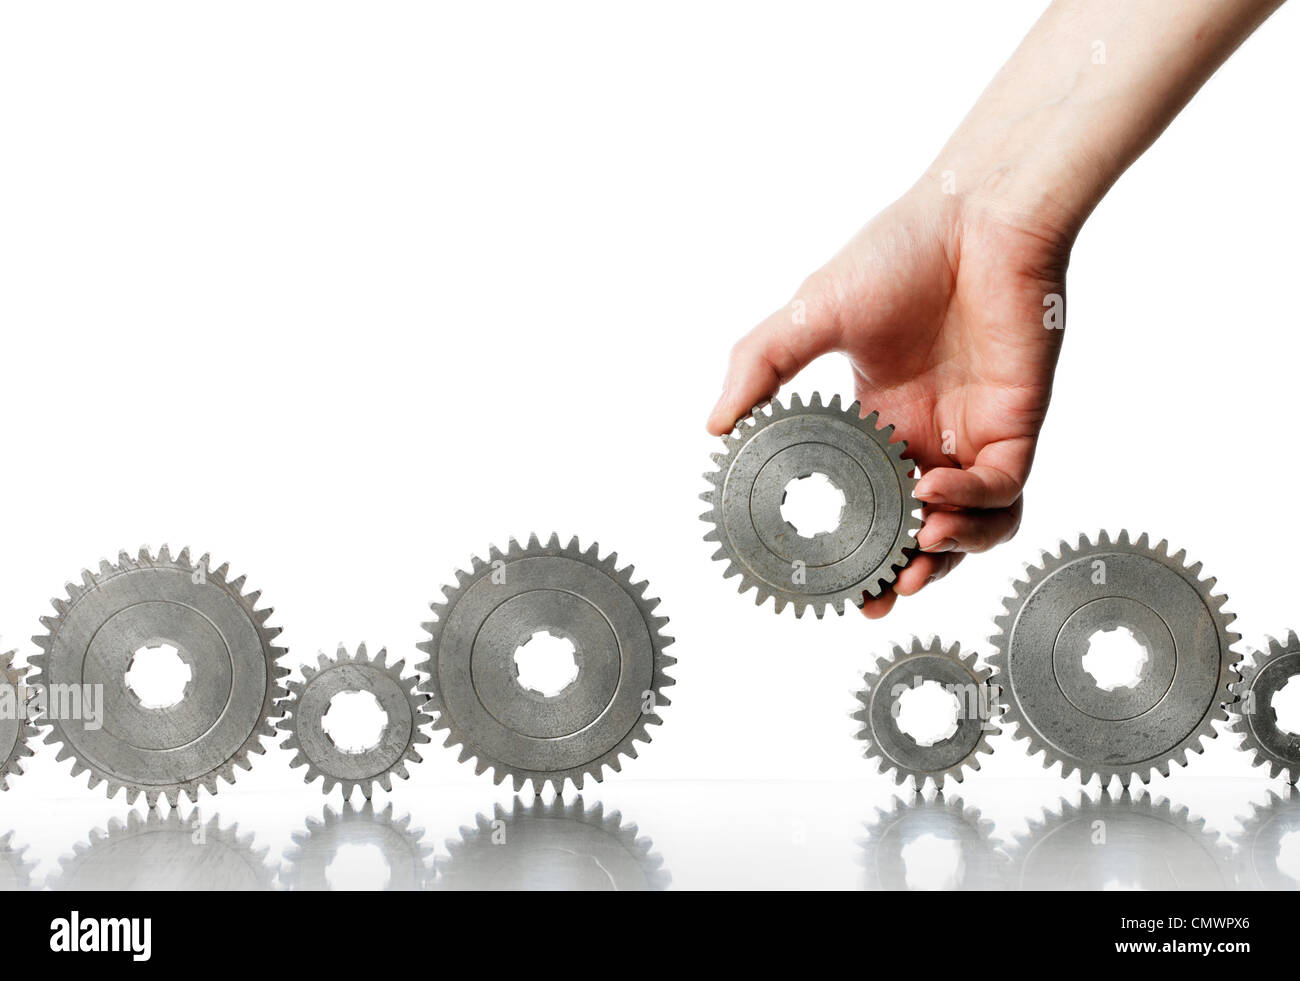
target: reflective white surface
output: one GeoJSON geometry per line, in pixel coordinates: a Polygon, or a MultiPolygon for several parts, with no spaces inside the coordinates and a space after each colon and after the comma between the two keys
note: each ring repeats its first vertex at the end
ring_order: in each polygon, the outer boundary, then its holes
{"type": "Polygon", "coordinates": [[[1282,786],[1249,780],[1172,779],[1155,796],[1086,794],[1050,775],[1040,780],[980,780],[978,775],[939,797],[897,792],[889,783],[614,782],[559,801],[512,797],[493,786],[470,783],[402,790],[389,800],[343,806],[297,787],[284,794],[233,792],[175,813],[146,811],[84,794],[40,811],[14,791],[0,799],[0,814],[12,830],[0,837],[0,888],[134,889],[573,889],[816,888],[843,889],[1300,889],[1300,796],[1282,786]]]}

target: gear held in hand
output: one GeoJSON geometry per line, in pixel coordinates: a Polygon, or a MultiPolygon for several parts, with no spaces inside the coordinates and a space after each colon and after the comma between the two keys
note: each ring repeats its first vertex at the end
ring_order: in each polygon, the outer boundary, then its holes
{"type": "Polygon", "coordinates": [[[725,439],[726,452],[712,455],[719,469],[704,476],[714,487],[700,496],[712,506],[701,518],[714,526],[703,538],[719,546],[712,558],[727,562],[724,577],[740,576],[739,592],[755,589],[758,606],[772,596],[777,614],[791,604],[800,618],[809,606],[820,619],[828,607],[841,616],[846,602],[861,609],[867,598],[879,596],[906,564],[921,526],[912,461],[904,459],[907,443],[893,440],[894,426],[878,427],[878,413],[861,416],[858,401],[843,410],[838,394],[825,406],[817,392],[807,405],[794,393],[788,409],[778,401],[756,409],[725,439]],[[790,484],[820,473],[843,495],[844,503],[835,527],[805,535],[781,513],[790,484]]]}

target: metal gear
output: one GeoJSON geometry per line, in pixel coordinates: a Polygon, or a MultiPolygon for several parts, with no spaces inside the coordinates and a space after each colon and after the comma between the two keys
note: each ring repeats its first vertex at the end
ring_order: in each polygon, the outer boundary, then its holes
{"type": "Polygon", "coordinates": [[[330,865],[344,846],[372,846],[378,850],[388,871],[388,879],[383,889],[387,891],[422,891],[431,884],[434,871],[431,859],[434,847],[423,843],[423,831],[412,828],[409,814],[395,821],[392,802],[377,814],[371,801],[367,799],[360,809],[346,800],[341,811],[326,807],[320,820],[307,819],[307,831],[293,834],[294,848],[286,854],[282,880],[291,891],[324,891],[332,888],[329,878],[330,865]]]}
{"type": "Polygon", "coordinates": [[[431,605],[437,619],[423,625],[432,637],[418,647],[431,657],[419,667],[430,676],[422,687],[430,693],[435,729],[447,729],[446,746],[461,744],[460,762],[474,758],[477,774],[491,769],[496,784],[510,776],[517,792],[529,781],[538,793],[548,782],[560,793],[568,779],[580,790],[587,775],[600,782],[605,765],[620,771],[622,755],[636,758],[635,740],[650,742],[647,726],[662,724],[656,709],[671,704],[661,691],[675,682],[664,673],[676,660],[663,652],[674,641],[660,632],[669,620],[653,614],[660,600],[646,598],[647,582],[633,583],[631,566],[619,570],[615,553],[600,560],[596,543],[583,552],[576,537],[563,547],[555,534],[544,546],[534,534],[525,547],[512,539],[506,553],[492,547],[487,562],[476,557],[469,572],[458,571],[456,585],[444,587],[445,601],[431,605]],[[565,689],[549,696],[520,684],[514,653],[539,631],[571,641],[579,673],[565,689]]]}
{"type": "Polygon", "coordinates": [[[1043,553],[1039,566],[1028,566],[1026,580],[1018,580],[996,623],[1000,631],[990,639],[998,650],[990,658],[1006,721],[1017,723],[1016,739],[1028,739],[1030,755],[1043,751],[1045,769],[1059,760],[1065,777],[1077,770],[1083,783],[1098,775],[1104,788],[1116,776],[1126,787],[1133,777],[1149,783],[1155,770],[1168,777],[1171,763],[1186,764],[1186,752],[1202,752],[1202,738],[1215,738],[1214,720],[1224,720],[1237,656],[1230,648],[1240,637],[1228,629],[1234,617],[1222,610],[1226,597],[1212,594],[1215,579],[1200,580],[1201,563],[1186,567],[1184,551],[1171,556],[1165,541],[1152,548],[1145,533],[1132,543],[1126,530],[1113,542],[1104,530],[1095,545],[1085,536],[1073,545],[1062,541],[1059,556],[1043,553]],[[1082,664],[1094,633],[1126,627],[1148,653],[1141,679],[1133,688],[1101,689],[1082,664]]]}
{"type": "Polygon", "coordinates": [[[1027,833],[1017,837],[1012,853],[1014,888],[1026,891],[1096,891],[1106,888],[1137,889],[1156,891],[1189,890],[1223,891],[1233,883],[1231,851],[1218,833],[1207,829],[1204,819],[1192,819],[1186,807],[1174,808],[1166,798],[1155,804],[1147,791],[1132,797],[1126,789],[1116,798],[1103,791],[1096,801],[1085,794],[1077,806],[1062,800],[1060,814],[1046,812],[1041,820],[1030,820],[1027,833]]]}
{"type": "Polygon", "coordinates": [[[424,729],[430,721],[423,708],[428,699],[416,691],[417,676],[403,677],[404,659],[389,666],[384,648],[371,660],[365,644],[360,645],[354,657],[341,644],[334,659],[319,654],[317,667],[302,666],[303,681],[289,681],[289,697],[278,704],[286,714],[277,727],[289,734],[282,747],[295,751],[290,767],[306,766],[305,783],[323,778],[323,792],[327,794],[340,785],[346,802],[358,786],[369,801],[376,781],[386,791],[391,791],[391,777],[408,778],[406,762],[417,763],[422,759],[415,746],[431,741],[424,729]],[[378,743],[357,753],[338,747],[322,725],[335,695],[360,690],[372,694],[387,717],[378,743]]]}
{"type": "Polygon", "coordinates": [[[24,693],[23,678],[26,669],[16,668],[13,664],[14,652],[0,654],[0,758],[0,791],[9,790],[9,778],[23,774],[21,759],[34,755],[29,743],[36,730],[29,720],[27,701],[24,693]]]}
{"type": "Polygon", "coordinates": [[[175,808],[164,815],[154,808],[144,814],[133,808],[124,820],[112,817],[106,830],[92,830],[88,842],[76,844],[73,854],[60,860],[60,868],[46,884],[53,891],[263,891],[271,889],[276,870],[266,863],[267,848],[253,848],[253,835],[239,835],[238,824],[223,828],[217,815],[203,821],[196,807],[184,819],[175,808]]]}
{"type": "Polygon", "coordinates": [[[1272,778],[1285,774],[1287,782],[1294,785],[1300,778],[1300,734],[1285,731],[1279,726],[1272,699],[1292,678],[1300,677],[1300,638],[1292,630],[1283,642],[1270,637],[1267,651],[1257,653],[1241,668],[1241,681],[1233,686],[1237,700],[1229,706],[1230,719],[1229,728],[1242,736],[1241,748],[1253,752],[1253,767],[1267,764],[1272,778]]]}
{"type": "Polygon", "coordinates": [[[461,840],[447,843],[449,857],[439,861],[436,889],[451,891],[535,889],[577,891],[658,891],[666,889],[672,879],[649,838],[639,836],[636,824],[624,824],[618,811],[606,813],[601,803],[587,810],[580,795],[568,804],[558,798],[546,804],[538,800],[527,806],[516,797],[510,811],[497,804],[491,816],[478,814],[474,828],[461,828],[461,840]]]}
{"type": "Polygon", "coordinates": [[[895,797],[892,811],[877,809],[876,819],[865,827],[869,836],[862,840],[860,860],[865,870],[865,888],[872,891],[888,891],[933,888],[932,873],[945,870],[932,868],[926,860],[935,856],[921,856],[923,868],[915,869],[908,849],[920,842],[953,843],[959,860],[951,871],[951,880],[941,886],[947,891],[999,891],[1007,887],[1010,863],[993,836],[993,822],[982,818],[978,809],[966,806],[960,798],[937,794],[930,800],[918,795],[907,801],[895,797]]]}
{"type": "Polygon", "coordinates": [[[965,767],[980,770],[979,754],[991,753],[988,737],[1001,732],[994,723],[996,700],[989,684],[991,669],[977,669],[975,653],[963,656],[957,642],[946,648],[937,637],[925,643],[914,637],[908,650],[896,645],[875,671],[865,674],[866,688],[856,695],[863,707],[851,716],[862,725],[855,737],[867,743],[865,758],[877,760],[877,769],[893,773],[897,785],[911,778],[916,791],[920,792],[928,778],[940,791],[947,776],[961,783],[965,767]],[[958,704],[955,729],[949,736],[925,747],[898,726],[897,717],[901,694],[929,682],[938,684],[955,697],[958,704]]]}
{"type": "Polygon", "coordinates": [[[826,406],[816,392],[807,406],[793,393],[788,409],[778,401],[756,409],[725,438],[726,452],[711,456],[720,469],[704,475],[714,487],[699,496],[712,506],[701,518],[714,526],[703,538],[720,546],[712,558],[728,562],[723,577],[741,576],[739,592],[756,589],[756,606],[772,596],[777,614],[792,603],[799,618],[810,605],[819,619],[829,607],[842,616],[845,601],[861,608],[866,596],[877,597],[905,565],[921,524],[912,495],[916,485],[913,462],[902,458],[908,444],[892,440],[893,425],[878,428],[878,413],[861,416],[858,401],[842,410],[838,394],[826,406]],[[816,473],[824,473],[846,498],[836,529],[805,538],[780,512],[789,483],[816,473]]]}
{"type": "Polygon", "coordinates": [[[261,738],[275,735],[269,720],[276,700],[287,693],[277,682],[289,672],[275,663],[286,651],[272,644],[280,629],[266,626],[272,609],[256,609],[260,592],[244,593],[245,577],[230,579],[227,564],[211,570],[207,554],[194,563],[187,548],[173,557],[165,544],[156,557],[143,547],[136,558],[120,552],[116,566],[103,560],[97,573],[83,572],[81,584],[67,584],[67,597],[52,600],[57,616],[40,618],[48,634],[32,638],[42,651],[30,659],[37,671],[30,684],[43,686],[52,701],[52,687],[102,686],[103,716],[100,728],[87,725],[87,719],[56,717],[47,710],[37,724],[51,726],[44,742],[61,745],[57,759],[73,759],[73,776],[88,772],[91,788],[103,782],[110,798],[124,788],[129,804],[143,794],[151,807],[163,796],[175,807],[182,794],[197,803],[199,787],[216,794],[219,778],[233,784],[236,768],[250,768],[250,753],[265,753],[261,738]],[[164,709],[147,707],[126,683],[126,675],[136,650],[171,645],[192,673],[181,701],[164,709]]]}

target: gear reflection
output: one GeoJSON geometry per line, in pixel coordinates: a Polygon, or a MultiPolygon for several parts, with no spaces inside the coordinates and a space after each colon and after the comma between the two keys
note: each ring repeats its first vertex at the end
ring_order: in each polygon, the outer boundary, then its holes
{"type": "Polygon", "coordinates": [[[1251,816],[1244,821],[1241,832],[1234,837],[1238,850],[1235,857],[1238,886],[1245,889],[1300,891],[1300,792],[1292,785],[1286,788],[1281,796],[1271,791],[1268,800],[1263,806],[1253,805],[1251,816]]]}
{"type": "Polygon", "coordinates": [[[519,890],[642,891],[666,889],[671,878],[648,838],[638,837],[636,824],[624,824],[618,811],[606,814],[600,802],[587,811],[580,795],[567,805],[559,797],[549,804],[538,801],[526,806],[516,797],[511,811],[497,805],[491,817],[479,813],[474,827],[461,828],[461,840],[447,842],[449,857],[440,861],[436,888],[448,890],[519,890]]]}
{"type": "Polygon", "coordinates": [[[46,884],[53,890],[115,891],[120,890],[199,891],[245,891],[270,889],[275,872],[265,861],[266,849],[253,849],[251,835],[239,836],[237,824],[223,829],[216,814],[204,823],[197,807],[183,818],[173,809],[164,816],[157,810],[131,810],[125,821],[114,817],[106,829],[93,829],[87,842],[77,844],[73,854],[60,860],[60,867],[46,884]]]}
{"type": "Polygon", "coordinates": [[[31,873],[36,863],[25,859],[26,846],[20,847],[14,844],[12,830],[0,836],[0,892],[24,891],[32,888],[31,873]]]}
{"type": "Polygon", "coordinates": [[[1193,820],[1185,807],[1175,809],[1167,799],[1154,802],[1148,793],[1133,797],[1126,791],[1116,798],[1104,793],[1096,800],[1084,795],[1077,806],[1062,800],[1061,812],[1030,823],[1029,833],[1018,839],[1012,852],[1015,888],[1027,890],[1224,890],[1232,885],[1231,851],[1216,832],[1207,831],[1204,820],[1193,820]]]}
{"type": "Polygon", "coordinates": [[[293,834],[294,848],[286,855],[282,880],[289,889],[319,891],[327,890],[418,891],[427,888],[433,876],[432,846],[423,844],[423,831],[411,827],[410,815],[395,820],[391,802],[378,814],[368,799],[361,808],[346,802],[340,812],[327,805],[320,820],[307,819],[307,831],[293,834]]]}
{"type": "Polygon", "coordinates": [[[919,794],[905,801],[896,797],[892,811],[877,810],[877,818],[867,826],[868,837],[860,842],[867,890],[995,890],[1008,888],[1008,861],[992,836],[993,822],[981,819],[979,810],[965,806],[960,798],[938,794],[929,800],[919,794]]]}

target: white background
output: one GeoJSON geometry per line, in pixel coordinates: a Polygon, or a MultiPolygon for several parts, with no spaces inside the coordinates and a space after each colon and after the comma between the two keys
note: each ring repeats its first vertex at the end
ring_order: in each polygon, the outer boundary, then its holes
{"type": "MultiPolygon", "coordinates": [[[[1102,204],[1079,238],[1069,276],[1071,322],[1019,538],[899,606],[887,620],[777,616],[723,580],[697,517],[713,440],[703,430],[732,343],[919,174],[1038,13],[1040,2],[869,4],[376,4],[307,3],[5,5],[0,28],[0,315],[5,479],[0,537],[0,632],[24,657],[50,598],[83,567],[146,543],[210,550],[265,591],[295,663],[359,639],[412,657],[429,600],[469,557],[534,530],[593,538],[636,564],[672,619],[678,683],[653,744],[607,788],[648,797],[656,781],[743,780],[769,816],[784,806],[755,781],[834,781],[887,793],[860,755],[847,714],[862,671],[894,641],[932,632],[982,649],[1012,574],[1062,537],[1122,526],[1168,538],[1220,579],[1248,642],[1297,624],[1288,515],[1295,468],[1297,137],[1292,118],[1299,10],[1283,9],[1228,64],[1102,204]]],[[[80,790],[46,753],[0,805],[50,848],[124,806],[80,790]],[[56,798],[65,829],[37,819],[56,798]]],[[[225,811],[251,799],[293,800],[286,827],[322,803],[275,751],[217,799],[225,811]]],[[[1223,738],[1155,791],[1176,796],[1179,781],[1240,776],[1238,801],[1262,797],[1264,781],[1223,738]]],[[[456,785],[490,802],[491,786],[434,746],[403,791],[415,807],[456,785]]],[[[979,780],[1038,775],[1049,798],[1069,788],[1003,736],[979,780]]],[[[797,390],[852,393],[847,364],[835,356],[804,373],[797,390]]]]}

